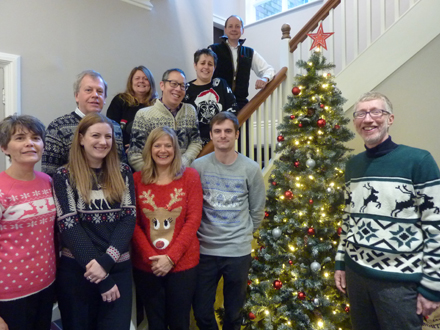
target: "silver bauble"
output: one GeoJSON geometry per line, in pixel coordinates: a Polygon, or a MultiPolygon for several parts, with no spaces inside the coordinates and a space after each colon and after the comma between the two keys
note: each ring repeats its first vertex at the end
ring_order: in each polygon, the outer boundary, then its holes
{"type": "Polygon", "coordinates": [[[310,160],[309,158],[306,162],[306,166],[312,169],[314,168],[316,164],[315,160],[314,160],[310,158],[310,160]]]}
{"type": "Polygon", "coordinates": [[[275,228],[272,230],[272,234],[275,239],[279,238],[280,237],[282,233],[280,229],[279,228],[275,228]]]}
{"type": "Polygon", "coordinates": [[[317,272],[321,269],[321,265],[316,261],[315,261],[311,263],[310,268],[313,272],[317,272]]]}

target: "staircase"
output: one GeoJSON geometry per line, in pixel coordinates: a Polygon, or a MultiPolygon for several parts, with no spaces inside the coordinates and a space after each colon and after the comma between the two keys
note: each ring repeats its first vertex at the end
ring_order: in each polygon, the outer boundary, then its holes
{"type": "MultiPolygon", "coordinates": [[[[436,36],[440,35],[440,26],[437,15],[440,11],[440,0],[328,0],[296,36],[290,37],[290,27],[283,24],[280,56],[282,68],[275,78],[249,102],[239,115],[240,124],[247,120],[251,122],[250,142],[255,148],[249,148],[248,157],[256,160],[261,166],[265,179],[270,174],[276,155],[274,151],[278,134],[276,127],[284,115],[283,108],[292,89],[295,75],[303,73],[294,64],[300,59],[307,60],[310,56],[311,39],[306,34],[316,30],[322,21],[324,32],[335,32],[327,41],[327,50],[323,50],[325,57],[336,65],[333,73],[338,87],[347,101],[344,106],[345,111],[350,109],[361,94],[375,88],[433,40],[436,36]]],[[[209,143],[202,151],[204,155],[214,149],[209,143]]],[[[241,135],[246,134],[244,124],[241,135]]],[[[245,150],[244,145],[240,150],[245,150]]]]}

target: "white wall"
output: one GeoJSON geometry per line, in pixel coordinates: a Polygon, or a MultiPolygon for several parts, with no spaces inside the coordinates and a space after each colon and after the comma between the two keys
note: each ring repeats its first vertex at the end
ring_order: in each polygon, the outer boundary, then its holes
{"type": "MultiPolygon", "coordinates": [[[[390,134],[395,142],[399,144],[403,144],[424,149],[430,151],[439,165],[440,163],[439,133],[440,113],[439,107],[440,103],[440,95],[439,91],[440,81],[440,66],[437,64],[440,51],[440,35],[414,56],[404,65],[395,72],[387,79],[377,86],[375,89],[387,95],[393,104],[395,119],[393,124],[390,129],[390,134]]],[[[355,139],[348,143],[348,147],[355,149],[355,154],[364,150],[362,139],[357,135],[355,139]]],[[[351,117],[352,109],[346,113],[351,117]]],[[[354,128],[351,122],[350,127],[354,128]]]]}
{"type": "Polygon", "coordinates": [[[123,90],[130,70],[136,65],[145,65],[151,70],[158,85],[164,70],[173,67],[178,67],[184,70],[190,79],[193,75],[192,59],[194,51],[211,43],[212,35],[212,3],[202,0],[152,0],[153,10],[149,11],[118,0],[41,0],[37,1],[16,0],[12,1],[0,1],[0,52],[22,55],[22,113],[36,115],[46,124],[62,114],[73,111],[75,107],[72,85],[76,75],[84,69],[98,70],[109,84],[107,107],[114,95],[123,90]]]}
{"type": "Polygon", "coordinates": [[[213,10],[213,15],[224,19],[225,21],[229,16],[234,15],[238,15],[244,19],[245,19],[245,1],[247,0],[239,0],[241,1],[233,0],[212,0],[213,10]]]}

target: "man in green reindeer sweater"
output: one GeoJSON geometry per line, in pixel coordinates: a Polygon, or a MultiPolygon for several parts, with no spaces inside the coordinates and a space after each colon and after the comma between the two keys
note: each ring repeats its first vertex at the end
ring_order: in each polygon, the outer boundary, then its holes
{"type": "Polygon", "coordinates": [[[352,158],[347,164],[345,176],[346,186],[346,214],[343,220],[341,238],[336,257],[335,279],[337,288],[349,296],[353,329],[358,330],[397,330],[420,330],[422,325],[422,316],[429,316],[440,304],[440,173],[437,165],[430,153],[424,150],[396,144],[391,140],[388,131],[394,120],[392,105],[386,96],[377,92],[369,92],[360,97],[354,108],[354,126],[364,141],[366,150],[352,158]]]}

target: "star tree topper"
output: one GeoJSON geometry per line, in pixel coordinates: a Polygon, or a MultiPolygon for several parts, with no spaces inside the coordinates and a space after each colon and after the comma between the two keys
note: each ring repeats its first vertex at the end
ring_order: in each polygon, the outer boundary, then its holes
{"type": "Polygon", "coordinates": [[[321,22],[317,33],[312,33],[306,34],[314,40],[312,45],[310,49],[311,50],[316,47],[322,46],[323,48],[327,50],[326,41],[327,37],[328,38],[335,33],[334,32],[328,33],[324,33],[323,31],[322,22],[321,22]]]}

